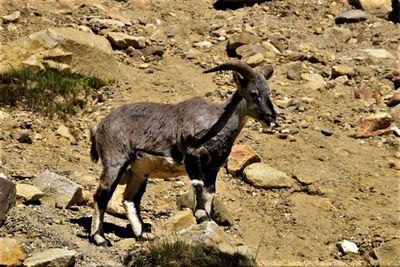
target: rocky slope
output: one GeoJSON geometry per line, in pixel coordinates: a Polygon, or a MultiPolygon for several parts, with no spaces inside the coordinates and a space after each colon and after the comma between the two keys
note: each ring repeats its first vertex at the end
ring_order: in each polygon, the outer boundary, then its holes
{"type": "MultiPolygon", "coordinates": [[[[265,129],[257,122],[250,121],[236,141],[256,151],[265,170],[279,171],[281,186],[252,186],[251,167],[242,175],[234,176],[232,171],[221,170],[217,185],[218,198],[233,218],[233,225],[223,227],[225,233],[243,243],[257,259],[260,266],[327,266],[331,265],[344,266],[387,265],[399,260],[400,224],[399,209],[400,129],[399,91],[400,25],[387,20],[388,12],[381,14],[364,6],[365,12],[341,14],[355,8],[344,1],[270,1],[234,9],[215,9],[211,0],[148,1],[140,0],[118,1],[85,0],[57,1],[4,1],[0,2],[0,51],[0,70],[14,64],[67,68],[84,73],[94,73],[113,82],[102,89],[103,101],[94,101],[87,110],[65,121],[43,117],[18,108],[0,107],[0,174],[17,185],[17,204],[8,211],[6,223],[0,228],[0,238],[13,238],[28,256],[50,248],[64,248],[64,258],[74,257],[77,266],[120,266],[128,248],[143,246],[147,243],[136,242],[124,217],[106,216],[106,234],[114,245],[109,248],[99,248],[89,243],[87,237],[92,212],[90,194],[94,191],[101,168],[89,161],[89,129],[113,108],[127,102],[150,101],[173,103],[198,95],[217,102],[226,100],[234,90],[230,73],[203,74],[204,69],[237,57],[254,66],[271,63],[276,71],[270,81],[273,101],[283,115],[279,120],[281,128],[265,129]],[[47,169],[75,183],[81,190],[80,201],[66,205],[48,202],[44,190],[35,194],[42,200],[26,201],[31,195],[22,197],[21,184],[36,185],[35,181],[47,169]],[[348,253],[338,242],[349,240],[359,248],[348,253]],[[59,28],[68,28],[67,38],[61,37],[59,28]],[[51,39],[38,37],[43,33],[50,33],[51,39]]],[[[165,181],[158,179],[151,180],[143,202],[144,217],[158,235],[173,230],[163,228],[167,222],[179,214],[175,200],[190,189],[186,176],[165,181]]],[[[120,208],[116,199],[114,213],[120,208]]],[[[20,250],[14,258],[22,258],[20,250]]]]}

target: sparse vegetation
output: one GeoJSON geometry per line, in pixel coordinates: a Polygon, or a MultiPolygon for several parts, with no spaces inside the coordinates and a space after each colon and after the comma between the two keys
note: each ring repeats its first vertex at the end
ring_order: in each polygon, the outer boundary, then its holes
{"type": "Polygon", "coordinates": [[[148,250],[131,250],[125,260],[125,266],[135,266],[148,267],[152,266],[181,267],[190,267],[194,266],[199,267],[225,267],[256,266],[255,262],[251,259],[244,255],[237,253],[230,255],[203,245],[190,245],[182,241],[177,241],[173,242],[169,242],[153,243],[148,250]]]}
{"type": "Polygon", "coordinates": [[[66,73],[51,69],[47,69],[40,71],[36,71],[30,68],[24,68],[20,69],[15,69],[0,74],[0,104],[12,107],[20,106],[27,110],[40,113],[46,116],[53,117],[55,114],[61,118],[66,118],[67,116],[76,114],[78,110],[83,109],[86,105],[89,97],[98,97],[98,89],[105,85],[105,82],[95,77],[85,76],[78,74],[66,73]]]}

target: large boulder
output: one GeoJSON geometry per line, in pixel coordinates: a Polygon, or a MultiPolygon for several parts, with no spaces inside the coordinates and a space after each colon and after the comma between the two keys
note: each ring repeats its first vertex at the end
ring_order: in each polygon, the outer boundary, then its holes
{"type": "Polygon", "coordinates": [[[11,207],[15,205],[16,201],[16,188],[15,184],[8,180],[3,178],[0,178],[0,227],[3,225],[6,219],[6,215],[8,211],[11,207]]]}
{"type": "Polygon", "coordinates": [[[358,8],[361,8],[371,14],[375,15],[379,17],[386,18],[392,10],[392,0],[349,0],[349,3],[354,6],[358,8]]]}
{"type": "Polygon", "coordinates": [[[44,192],[45,195],[42,199],[43,202],[63,208],[67,208],[78,203],[82,198],[82,189],[79,185],[67,178],[61,176],[48,170],[47,170],[41,174],[33,180],[33,184],[37,187],[44,192]]]}
{"type": "Polygon", "coordinates": [[[244,169],[243,174],[243,179],[250,184],[257,188],[269,189],[276,188],[289,188],[293,186],[295,182],[287,174],[269,166],[263,163],[255,163],[250,165],[244,169]]]}
{"type": "Polygon", "coordinates": [[[54,65],[54,62],[58,63],[63,70],[66,65],[70,66],[73,72],[81,73],[89,75],[95,75],[107,80],[115,79],[120,75],[118,63],[112,56],[112,48],[108,40],[101,36],[71,28],[50,28],[35,33],[4,45],[0,51],[0,72],[6,71],[12,68],[19,68],[25,66],[29,66],[42,69],[47,65],[54,65]]]}

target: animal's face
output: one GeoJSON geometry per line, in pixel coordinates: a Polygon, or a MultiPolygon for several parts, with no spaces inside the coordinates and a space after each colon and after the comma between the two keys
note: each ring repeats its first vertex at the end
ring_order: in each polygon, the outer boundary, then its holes
{"type": "Polygon", "coordinates": [[[267,81],[272,75],[273,69],[270,65],[255,71],[256,78],[249,79],[242,77],[237,73],[234,73],[234,79],[237,85],[240,95],[246,99],[247,105],[247,115],[269,126],[271,122],[275,123],[276,117],[276,113],[274,109],[273,105],[269,97],[269,89],[267,81]]]}

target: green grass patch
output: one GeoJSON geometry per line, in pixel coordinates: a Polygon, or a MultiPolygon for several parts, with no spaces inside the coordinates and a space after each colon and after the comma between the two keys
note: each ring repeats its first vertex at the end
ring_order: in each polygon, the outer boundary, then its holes
{"type": "Polygon", "coordinates": [[[48,69],[37,71],[30,68],[24,68],[22,69],[14,69],[0,74],[0,104],[12,107],[21,107],[27,110],[39,113],[46,116],[52,117],[56,115],[61,118],[65,119],[68,115],[74,115],[80,110],[84,109],[90,96],[94,98],[98,97],[98,91],[106,82],[94,77],[62,72],[56,70],[48,69]]]}
{"type": "Polygon", "coordinates": [[[177,241],[172,243],[167,242],[163,242],[156,244],[153,243],[148,249],[132,250],[125,259],[125,266],[132,266],[150,267],[155,266],[178,267],[190,267],[194,266],[199,267],[249,267],[256,266],[255,261],[244,255],[237,253],[230,255],[202,245],[189,245],[182,241],[177,241]]]}

